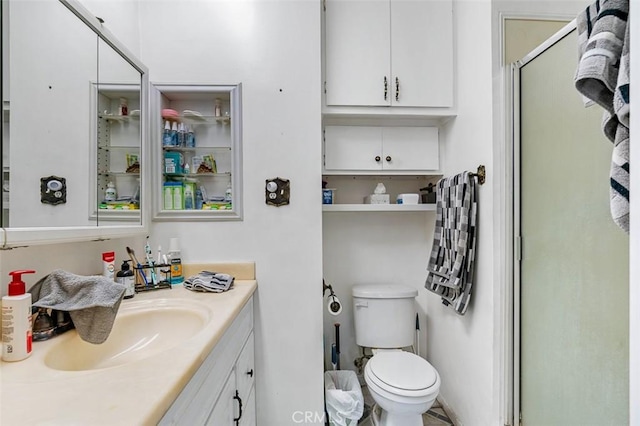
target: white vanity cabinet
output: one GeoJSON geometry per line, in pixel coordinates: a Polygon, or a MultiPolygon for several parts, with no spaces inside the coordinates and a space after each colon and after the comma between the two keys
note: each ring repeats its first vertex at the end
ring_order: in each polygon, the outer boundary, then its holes
{"type": "Polygon", "coordinates": [[[253,312],[253,298],[251,298],[218,342],[161,420],[159,425],[185,425],[248,426],[256,424],[255,409],[255,386],[253,312]]]}
{"type": "Polygon", "coordinates": [[[409,127],[399,126],[389,127],[367,126],[325,126],[324,135],[324,173],[329,174],[378,172],[392,174],[410,172],[419,174],[432,173],[439,169],[439,143],[437,127],[409,127]]]}
{"type": "Polygon", "coordinates": [[[327,106],[375,106],[448,108],[453,106],[453,35],[452,0],[369,0],[359,1],[325,0],[325,86],[327,106]]]}

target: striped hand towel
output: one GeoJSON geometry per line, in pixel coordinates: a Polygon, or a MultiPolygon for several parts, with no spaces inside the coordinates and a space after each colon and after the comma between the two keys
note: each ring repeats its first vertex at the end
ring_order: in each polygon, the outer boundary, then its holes
{"type": "Polygon", "coordinates": [[[427,289],[441,296],[443,304],[452,307],[456,313],[463,315],[466,311],[470,300],[474,274],[474,265],[477,223],[476,183],[474,178],[468,171],[452,177],[442,179],[437,183],[436,220],[433,245],[428,265],[428,274],[425,285],[427,289]]]}
{"type": "Polygon", "coordinates": [[[602,124],[603,132],[613,143],[610,177],[610,207],[614,222],[625,231],[629,233],[629,55],[629,25],[628,20],[629,0],[597,0],[577,16],[579,62],[575,78],[576,89],[588,99],[594,101],[605,110],[602,124]]]}

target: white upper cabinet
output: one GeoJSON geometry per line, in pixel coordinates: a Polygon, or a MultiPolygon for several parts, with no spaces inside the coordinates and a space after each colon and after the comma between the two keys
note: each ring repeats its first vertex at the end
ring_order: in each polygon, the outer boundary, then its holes
{"type": "Polygon", "coordinates": [[[325,49],[326,106],[381,106],[448,108],[453,107],[453,47],[452,0],[370,0],[360,1],[326,0],[325,49]]]}
{"type": "Polygon", "coordinates": [[[434,174],[439,168],[439,144],[437,127],[407,127],[403,126],[393,127],[361,126],[325,126],[324,145],[325,162],[324,167],[324,174],[367,174],[371,172],[378,174],[404,174],[408,172],[415,174],[434,174]]]}

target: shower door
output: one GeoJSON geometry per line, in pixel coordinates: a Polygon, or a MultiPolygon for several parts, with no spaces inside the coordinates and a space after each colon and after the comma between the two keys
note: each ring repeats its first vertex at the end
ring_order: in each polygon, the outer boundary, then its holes
{"type": "Polygon", "coordinates": [[[609,211],[609,169],[612,145],[604,136],[600,128],[602,109],[596,106],[584,108],[581,97],[575,89],[573,79],[577,64],[577,32],[568,28],[562,36],[558,35],[516,64],[516,114],[513,120],[519,124],[520,141],[515,143],[516,187],[515,235],[521,235],[520,268],[516,268],[516,332],[520,332],[519,343],[516,336],[516,396],[519,391],[520,414],[523,426],[579,426],[628,425],[628,236],[613,223],[609,211]]]}

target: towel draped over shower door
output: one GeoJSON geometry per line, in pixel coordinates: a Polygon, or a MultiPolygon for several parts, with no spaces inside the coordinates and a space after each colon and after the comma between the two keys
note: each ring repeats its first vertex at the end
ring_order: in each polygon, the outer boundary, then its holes
{"type": "Polygon", "coordinates": [[[629,72],[630,52],[629,30],[631,25],[628,21],[629,0],[597,0],[577,16],[579,64],[576,71],[575,82],[576,89],[587,99],[587,105],[592,101],[604,108],[602,128],[604,134],[613,144],[610,174],[610,207],[612,218],[617,225],[628,233],[629,229],[629,146],[630,76],[629,72]]]}
{"type": "Polygon", "coordinates": [[[428,274],[426,279],[425,288],[441,296],[442,303],[453,308],[456,313],[463,315],[466,311],[470,300],[474,274],[474,265],[477,225],[476,181],[471,173],[464,172],[453,177],[441,179],[437,184],[436,197],[436,220],[433,245],[428,265],[428,274]]]}

